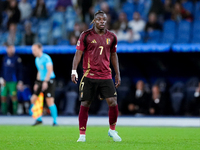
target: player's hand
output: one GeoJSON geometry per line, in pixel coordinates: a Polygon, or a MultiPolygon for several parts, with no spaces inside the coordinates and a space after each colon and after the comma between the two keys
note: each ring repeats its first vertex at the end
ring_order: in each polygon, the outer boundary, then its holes
{"type": "Polygon", "coordinates": [[[38,84],[34,84],[33,90],[36,91],[37,91],[38,87],[38,84]]]}
{"type": "Polygon", "coordinates": [[[72,70],[71,77],[72,82],[76,84],[77,84],[78,79],[78,75],[76,71],[77,70],[72,70]]]}
{"type": "Polygon", "coordinates": [[[48,88],[48,84],[45,80],[42,84],[42,91],[44,91],[48,88]]]}
{"type": "Polygon", "coordinates": [[[119,87],[121,83],[121,79],[120,75],[116,74],[115,79],[115,85],[117,89],[119,87]]]}

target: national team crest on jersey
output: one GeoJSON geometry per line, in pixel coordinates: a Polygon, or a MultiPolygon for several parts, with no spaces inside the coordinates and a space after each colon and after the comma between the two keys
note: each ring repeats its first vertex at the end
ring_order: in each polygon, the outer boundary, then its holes
{"type": "Polygon", "coordinates": [[[106,41],[107,45],[110,45],[110,38],[107,38],[106,41]]]}

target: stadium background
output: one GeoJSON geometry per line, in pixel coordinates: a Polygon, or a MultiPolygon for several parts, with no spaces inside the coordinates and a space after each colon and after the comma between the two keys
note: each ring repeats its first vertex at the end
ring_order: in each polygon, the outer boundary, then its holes
{"type": "MultiPolygon", "coordinates": [[[[36,74],[36,70],[34,62],[34,58],[31,54],[31,49],[30,45],[35,42],[43,43],[45,52],[49,53],[53,60],[55,73],[57,77],[56,100],[60,115],[78,115],[79,103],[76,97],[75,109],[75,113],[67,113],[66,111],[69,100],[68,94],[73,91],[77,92],[77,87],[70,82],[72,60],[75,52],[75,47],[78,37],[82,31],[90,27],[94,12],[102,8],[110,18],[108,28],[116,33],[119,39],[118,52],[122,80],[122,84],[118,91],[118,98],[120,109],[122,115],[134,115],[134,112],[127,112],[129,102],[135,98],[130,94],[135,92],[135,86],[138,80],[142,80],[145,84],[144,89],[151,100],[151,87],[157,83],[169,103],[166,107],[167,111],[164,115],[175,116],[199,116],[199,102],[198,97],[194,97],[195,90],[198,86],[200,71],[199,53],[200,49],[200,35],[200,1],[179,0],[173,0],[168,3],[168,0],[110,0],[105,1],[101,0],[94,1],[90,0],[86,2],[77,0],[40,0],[43,6],[40,8],[44,9],[41,14],[37,13],[36,0],[27,0],[31,8],[30,14],[21,19],[9,19],[8,12],[14,10],[8,7],[8,1],[1,1],[0,6],[1,19],[0,38],[0,52],[1,61],[5,50],[4,43],[7,42],[13,43],[16,47],[16,52],[21,56],[23,64],[24,79],[24,83],[32,89],[36,74]],[[157,17],[157,21],[153,23],[155,25],[149,27],[145,27],[139,31],[135,31],[133,27],[128,23],[132,20],[134,12],[139,12],[144,24],[148,24],[149,20],[148,15],[153,13],[157,17]],[[180,12],[174,11],[176,2],[179,2],[182,7],[180,12]],[[31,36],[27,39],[26,34],[31,36]]],[[[104,103],[97,100],[91,107],[90,114],[106,115],[105,112],[99,112],[104,103]]],[[[79,77],[82,74],[81,64],[78,69],[79,77]]],[[[20,2],[19,0],[16,7],[20,7],[20,2]]],[[[150,115],[147,111],[144,115],[150,115]]]]}

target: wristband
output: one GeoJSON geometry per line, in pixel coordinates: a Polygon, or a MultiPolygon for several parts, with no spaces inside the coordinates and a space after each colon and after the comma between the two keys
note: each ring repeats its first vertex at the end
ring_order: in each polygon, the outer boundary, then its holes
{"type": "Polygon", "coordinates": [[[76,70],[72,70],[71,75],[75,75],[76,78],[78,78],[78,75],[76,70]]]}

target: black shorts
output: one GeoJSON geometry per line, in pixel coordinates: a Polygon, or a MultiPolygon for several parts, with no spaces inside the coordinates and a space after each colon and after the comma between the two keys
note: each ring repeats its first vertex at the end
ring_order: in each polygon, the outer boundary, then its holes
{"type": "Polygon", "coordinates": [[[94,100],[97,95],[98,95],[103,99],[112,97],[116,97],[117,95],[117,93],[112,79],[93,79],[85,77],[84,76],[81,82],[80,81],[79,92],[79,100],[82,101],[86,101],[84,100],[90,101],[94,100]]]}
{"type": "MultiPolygon", "coordinates": [[[[48,82],[48,88],[44,91],[43,92],[45,97],[54,97],[55,95],[55,79],[50,79],[48,82]]],[[[38,87],[37,91],[34,91],[34,94],[39,95],[40,93],[41,91],[42,93],[42,85],[43,81],[38,81],[38,80],[34,83],[38,85],[38,87]]]]}

